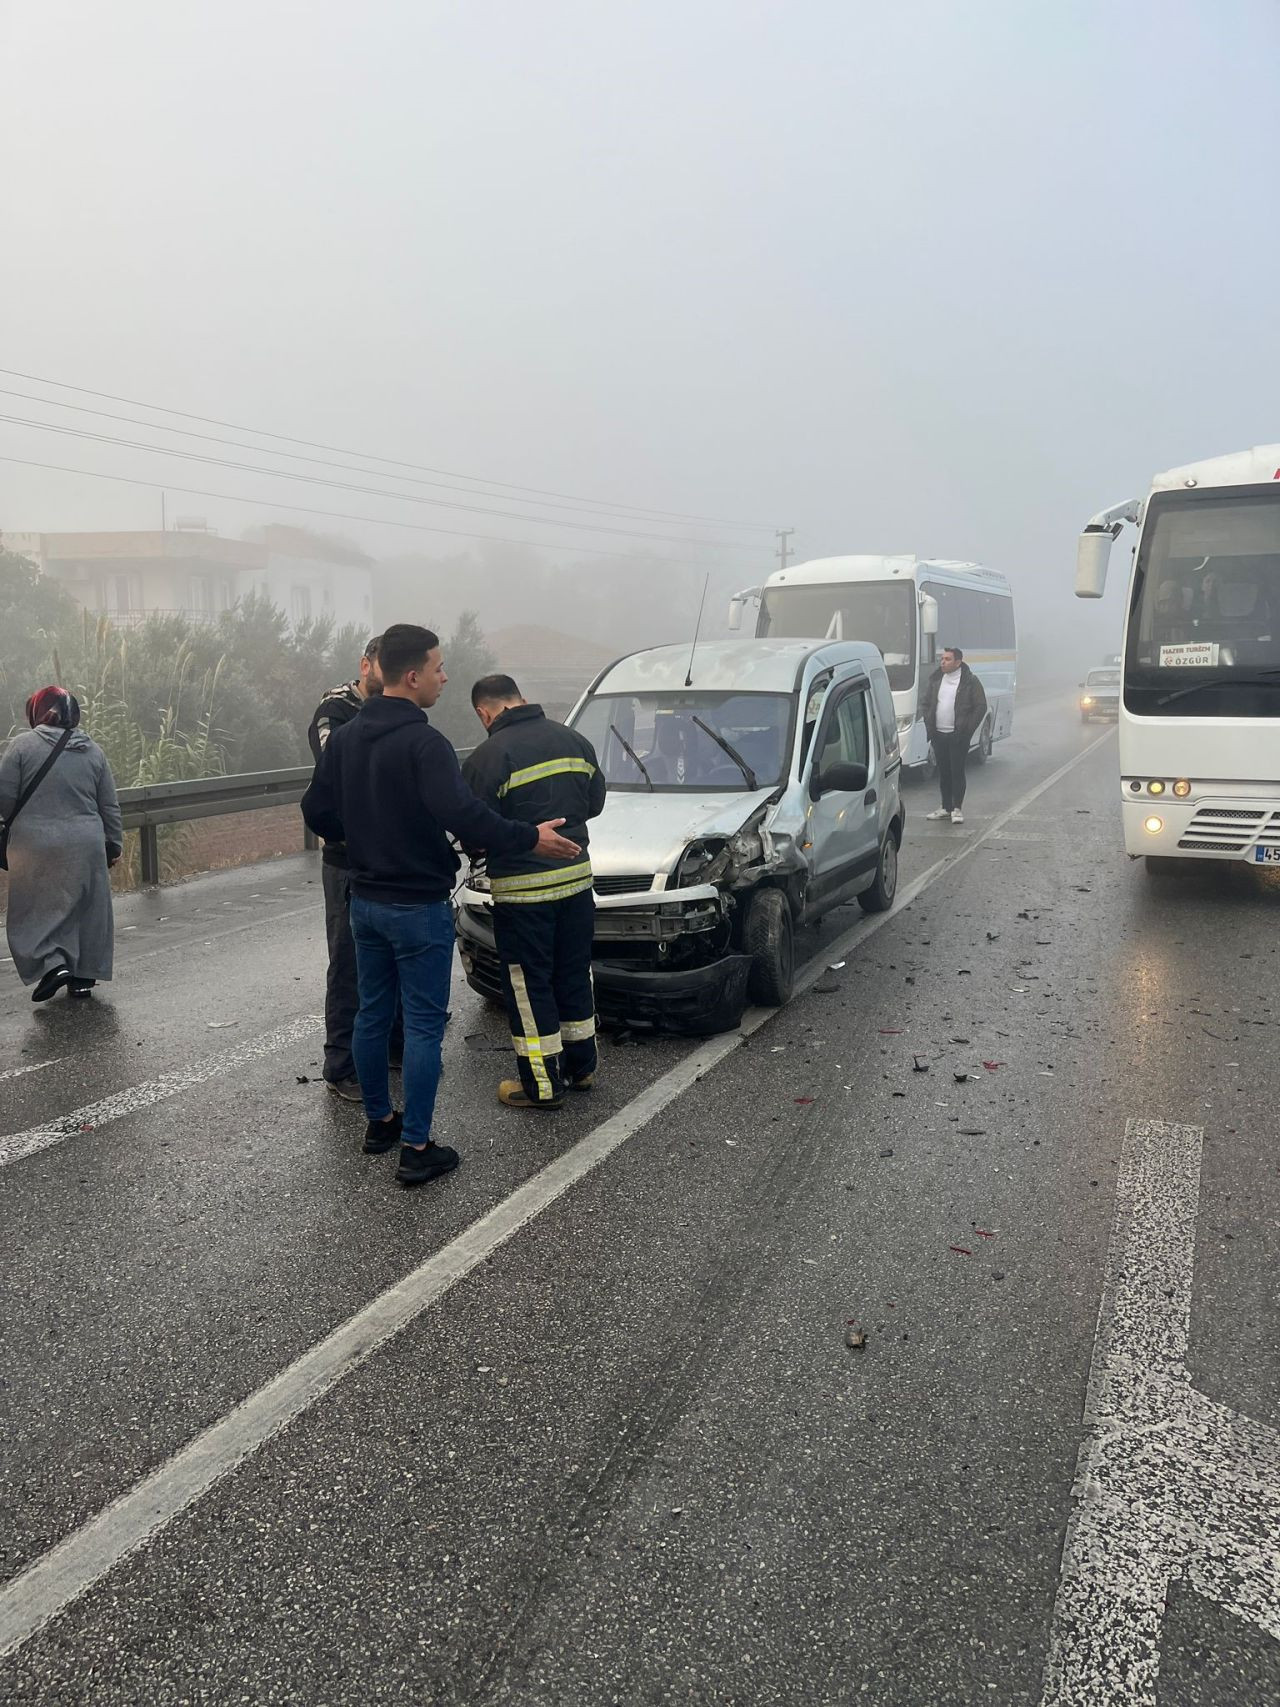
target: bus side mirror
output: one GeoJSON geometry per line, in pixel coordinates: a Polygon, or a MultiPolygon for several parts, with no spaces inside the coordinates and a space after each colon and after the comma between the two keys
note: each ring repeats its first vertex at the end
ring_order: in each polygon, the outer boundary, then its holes
{"type": "Polygon", "coordinates": [[[922,634],[929,637],[937,636],[939,614],[937,601],[930,594],[922,594],[920,601],[920,621],[922,634]]]}
{"type": "Polygon", "coordinates": [[[728,611],[728,626],[730,630],[736,632],[741,629],[743,609],[743,598],[735,597],[730,600],[728,611]]]}
{"type": "Polygon", "coordinates": [[[1078,598],[1091,599],[1101,598],[1105,591],[1109,557],[1113,536],[1109,529],[1088,529],[1080,535],[1078,542],[1075,593],[1078,598]]]}

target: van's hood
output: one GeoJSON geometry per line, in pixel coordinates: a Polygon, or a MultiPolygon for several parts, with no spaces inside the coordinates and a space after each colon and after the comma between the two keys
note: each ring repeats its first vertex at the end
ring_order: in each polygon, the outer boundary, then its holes
{"type": "Polygon", "coordinates": [[[692,791],[615,793],[609,796],[603,813],[590,824],[590,856],[594,872],[603,876],[670,872],[689,842],[711,836],[729,837],[737,833],[774,791],[770,787],[753,792],[698,794],[692,791]]]}

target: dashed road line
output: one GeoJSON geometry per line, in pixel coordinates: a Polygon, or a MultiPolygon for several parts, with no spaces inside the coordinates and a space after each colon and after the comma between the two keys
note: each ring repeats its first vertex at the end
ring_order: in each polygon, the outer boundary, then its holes
{"type": "Polygon", "coordinates": [[[323,1022],[320,1015],[304,1015],[278,1030],[246,1041],[229,1050],[193,1062],[190,1066],[166,1073],[68,1113],[58,1119],[0,1138],[0,1169],[89,1130],[95,1131],[111,1122],[146,1109],[204,1083],[315,1035],[316,1028],[323,1022]]]}
{"type": "Polygon", "coordinates": [[[1154,1121],[1129,1121],[1117,1181],[1117,1203],[1085,1409],[1088,1433],[1080,1451],[1073,1494],[1079,1502],[1068,1527],[1041,1707],[1156,1707],[1162,1620],[1170,1582],[1177,1581],[1280,1640],[1280,1433],[1209,1399],[1193,1387],[1187,1362],[1203,1129],[1154,1121]]]}
{"type": "MultiPolygon", "coordinates": [[[[13,1652],[168,1526],[213,1487],[395,1337],[405,1327],[597,1167],[774,1016],[776,1009],[752,1009],[744,1016],[741,1031],[708,1039],[620,1110],[403,1279],[377,1297],[168,1460],[35,1561],[0,1590],[0,1657],[13,1652]]],[[[1108,738],[1104,734],[997,816],[983,833],[964,842],[900,892],[892,910],[868,916],[823,949],[796,977],[797,993],[817,982],[830,962],[891,922],[941,876],[963,863],[1024,808],[1043,795],[1108,738]]],[[[239,1052],[217,1058],[226,1063],[239,1052]]]]}
{"type": "Polygon", "coordinates": [[[36,1063],[28,1064],[5,1070],[0,1072],[0,1082],[11,1080],[60,1064],[68,1058],[60,1057],[36,1063]]]}

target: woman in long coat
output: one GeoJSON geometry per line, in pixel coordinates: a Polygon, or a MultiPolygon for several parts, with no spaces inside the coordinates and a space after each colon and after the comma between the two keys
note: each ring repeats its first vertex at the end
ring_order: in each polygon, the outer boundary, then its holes
{"type": "Polygon", "coordinates": [[[49,686],[32,695],[25,710],[32,729],[11,741],[0,763],[0,819],[8,820],[22,791],[42,765],[66,729],[74,732],[14,821],[8,840],[7,934],[10,953],[23,984],[35,984],[32,1001],[46,1001],[65,985],[72,996],[87,997],[95,982],[112,977],[114,929],[108,868],[122,855],[123,829],[116,788],[104,753],[79,727],[79,702],[62,688],[49,686]]]}

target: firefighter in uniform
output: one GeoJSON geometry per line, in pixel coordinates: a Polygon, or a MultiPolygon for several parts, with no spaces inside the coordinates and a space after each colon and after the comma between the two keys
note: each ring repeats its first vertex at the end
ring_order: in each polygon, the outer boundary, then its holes
{"type": "Polygon", "coordinates": [[[529,856],[489,856],[487,864],[493,902],[494,929],[519,1077],[499,1085],[499,1100],[508,1107],[549,1109],[560,1106],[566,1089],[589,1090],[597,1064],[591,960],[594,925],[594,900],[586,821],[601,813],[607,785],[590,741],[546,716],[540,706],[526,702],[512,677],[491,674],[474,685],[471,702],[488,733],[486,741],[467,758],[462,774],[474,792],[503,815],[529,824],[564,819],[562,834],[582,847],[579,857],[555,867],[529,856]]]}

